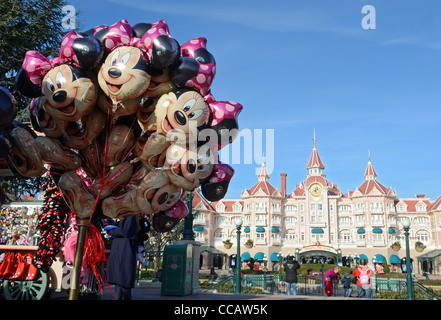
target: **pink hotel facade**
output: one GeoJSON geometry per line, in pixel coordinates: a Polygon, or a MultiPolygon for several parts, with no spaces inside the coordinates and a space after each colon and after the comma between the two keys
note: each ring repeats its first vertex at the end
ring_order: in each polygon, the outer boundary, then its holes
{"type": "Polygon", "coordinates": [[[278,254],[285,256],[289,254],[295,255],[299,261],[311,261],[319,254],[332,259],[328,261],[345,265],[354,264],[354,258],[366,257],[369,265],[373,267],[373,262],[386,263],[396,270],[400,268],[400,261],[405,255],[405,240],[403,228],[400,221],[404,218],[410,219],[410,249],[414,272],[419,273],[426,271],[433,274],[441,274],[441,195],[436,201],[417,194],[415,198],[398,198],[394,191],[386,187],[377,180],[377,174],[369,157],[364,174],[365,180],[358,188],[345,194],[322,173],[325,167],[321,160],[315,142],[307,167],[308,173],[304,181],[294,187],[294,191],[288,192],[286,184],[286,174],[281,173],[281,191],[272,186],[264,162],[257,176],[257,183],[251,188],[243,192],[240,199],[224,199],[209,204],[196,190],[193,202],[195,240],[202,244],[201,268],[209,268],[212,262],[218,267],[227,268],[231,256],[237,253],[236,227],[233,219],[239,215],[243,220],[241,231],[241,255],[245,260],[249,257],[260,259],[265,255],[269,269],[279,264],[278,254]],[[213,259],[208,253],[214,248],[225,253],[223,261],[213,259]],[[421,242],[426,246],[422,252],[416,251],[415,242],[421,242]],[[228,250],[222,242],[228,239],[234,244],[228,250]],[[402,248],[395,252],[391,245],[398,241],[402,248]],[[249,238],[254,242],[250,249],[244,245],[249,238]]]}

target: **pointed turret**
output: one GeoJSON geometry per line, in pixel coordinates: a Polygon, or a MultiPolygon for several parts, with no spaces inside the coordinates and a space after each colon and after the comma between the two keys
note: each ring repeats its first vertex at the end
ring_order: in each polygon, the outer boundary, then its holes
{"type": "Polygon", "coordinates": [[[364,176],[366,179],[367,180],[375,180],[377,176],[377,174],[372,164],[370,157],[370,151],[369,154],[369,158],[367,166],[365,171],[364,176]]]}
{"type": "Polygon", "coordinates": [[[316,143],[315,130],[314,128],[313,148],[311,156],[306,168],[310,171],[310,175],[321,175],[322,171],[325,167],[321,160],[317,150],[316,143]]]}
{"type": "Polygon", "coordinates": [[[269,175],[266,168],[265,164],[265,160],[263,157],[263,160],[261,168],[258,174],[258,180],[261,181],[268,181],[269,177],[269,175]]]}

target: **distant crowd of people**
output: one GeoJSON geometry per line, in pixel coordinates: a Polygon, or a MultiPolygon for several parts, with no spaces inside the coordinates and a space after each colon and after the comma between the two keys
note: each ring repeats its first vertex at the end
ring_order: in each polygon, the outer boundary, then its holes
{"type": "MultiPolygon", "coordinates": [[[[334,296],[334,283],[337,282],[343,285],[344,291],[344,297],[352,297],[352,287],[351,285],[355,283],[357,287],[357,296],[360,298],[372,298],[372,290],[371,288],[372,282],[371,278],[373,273],[371,269],[367,266],[367,261],[364,259],[360,259],[358,267],[350,275],[347,271],[341,280],[339,274],[341,268],[337,266],[326,271],[321,279],[322,283],[325,287],[325,296],[334,296]]],[[[297,289],[297,271],[300,267],[299,262],[292,256],[288,256],[287,260],[284,265],[284,266],[287,295],[292,295],[296,296],[298,294],[297,289]]]]}

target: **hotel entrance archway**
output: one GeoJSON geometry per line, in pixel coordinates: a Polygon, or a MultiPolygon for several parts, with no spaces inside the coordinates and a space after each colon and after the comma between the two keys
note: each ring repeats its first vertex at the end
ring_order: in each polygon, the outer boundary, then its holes
{"type": "Polygon", "coordinates": [[[295,252],[297,261],[304,263],[322,263],[323,259],[324,259],[325,264],[331,264],[342,265],[342,261],[341,250],[332,248],[332,247],[320,245],[314,245],[310,246],[307,246],[300,249],[298,247],[295,252]]]}

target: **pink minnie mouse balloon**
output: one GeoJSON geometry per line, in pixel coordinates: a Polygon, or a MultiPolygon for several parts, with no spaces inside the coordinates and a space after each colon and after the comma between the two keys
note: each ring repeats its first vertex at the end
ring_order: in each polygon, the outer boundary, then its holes
{"type": "Polygon", "coordinates": [[[201,185],[201,189],[202,193],[207,200],[212,201],[217,201],[223,198],[228,190],[229,183],[232,178],[234,174],[234,170],[230,165],[219,162],[218,164],[215,164],[211,175],[207,182],[206,182],[201,185]]]}
{"type": "Polygon", "coordinates": [[[182,57],[188,57],[194,59],[197,63],[199,68],[197,74],[186,82],[185,86],[191,88],[197,89],[203,97],[208,94],[216,72],[216,63],[214,57],[206,48],[207,43],[207,39],[202,37],[198,37],[187,42],[181,46],[181,53],[182,57]]]}
{"type": "Polygon", "coordinates": [[[212,95],[210,94],[205,97],[205,100],[208,104],[210,108],[211,112],[211,118],[208,127],[216,132],[218,141],[210,141],[217,144],[219,150],[226,145],[230,144],[234,141],[238,134],[238,117],[243,108],[242,104],[232,101],[215,101],[212,95]]]}
{"type": "Polygon", "coordinates": [[[152,225],[155,230],[162,233],[167,232],[171,230],[178,224],[180,220],[188,214],[188,209],[186,205],[182,199],[179,199],[173,207],[165,211],[159,212],[153,215],[152,221],[152,225]]]}
{"type": "Polygon", "coordinates": [[[187,215],[189,211],[187,206],[183,200],[181,199],[179,199],[173,207],[165,211],[164,210],[164,214],[170,217],[170,218],[174,218],[181,219],[187,215]]]}

